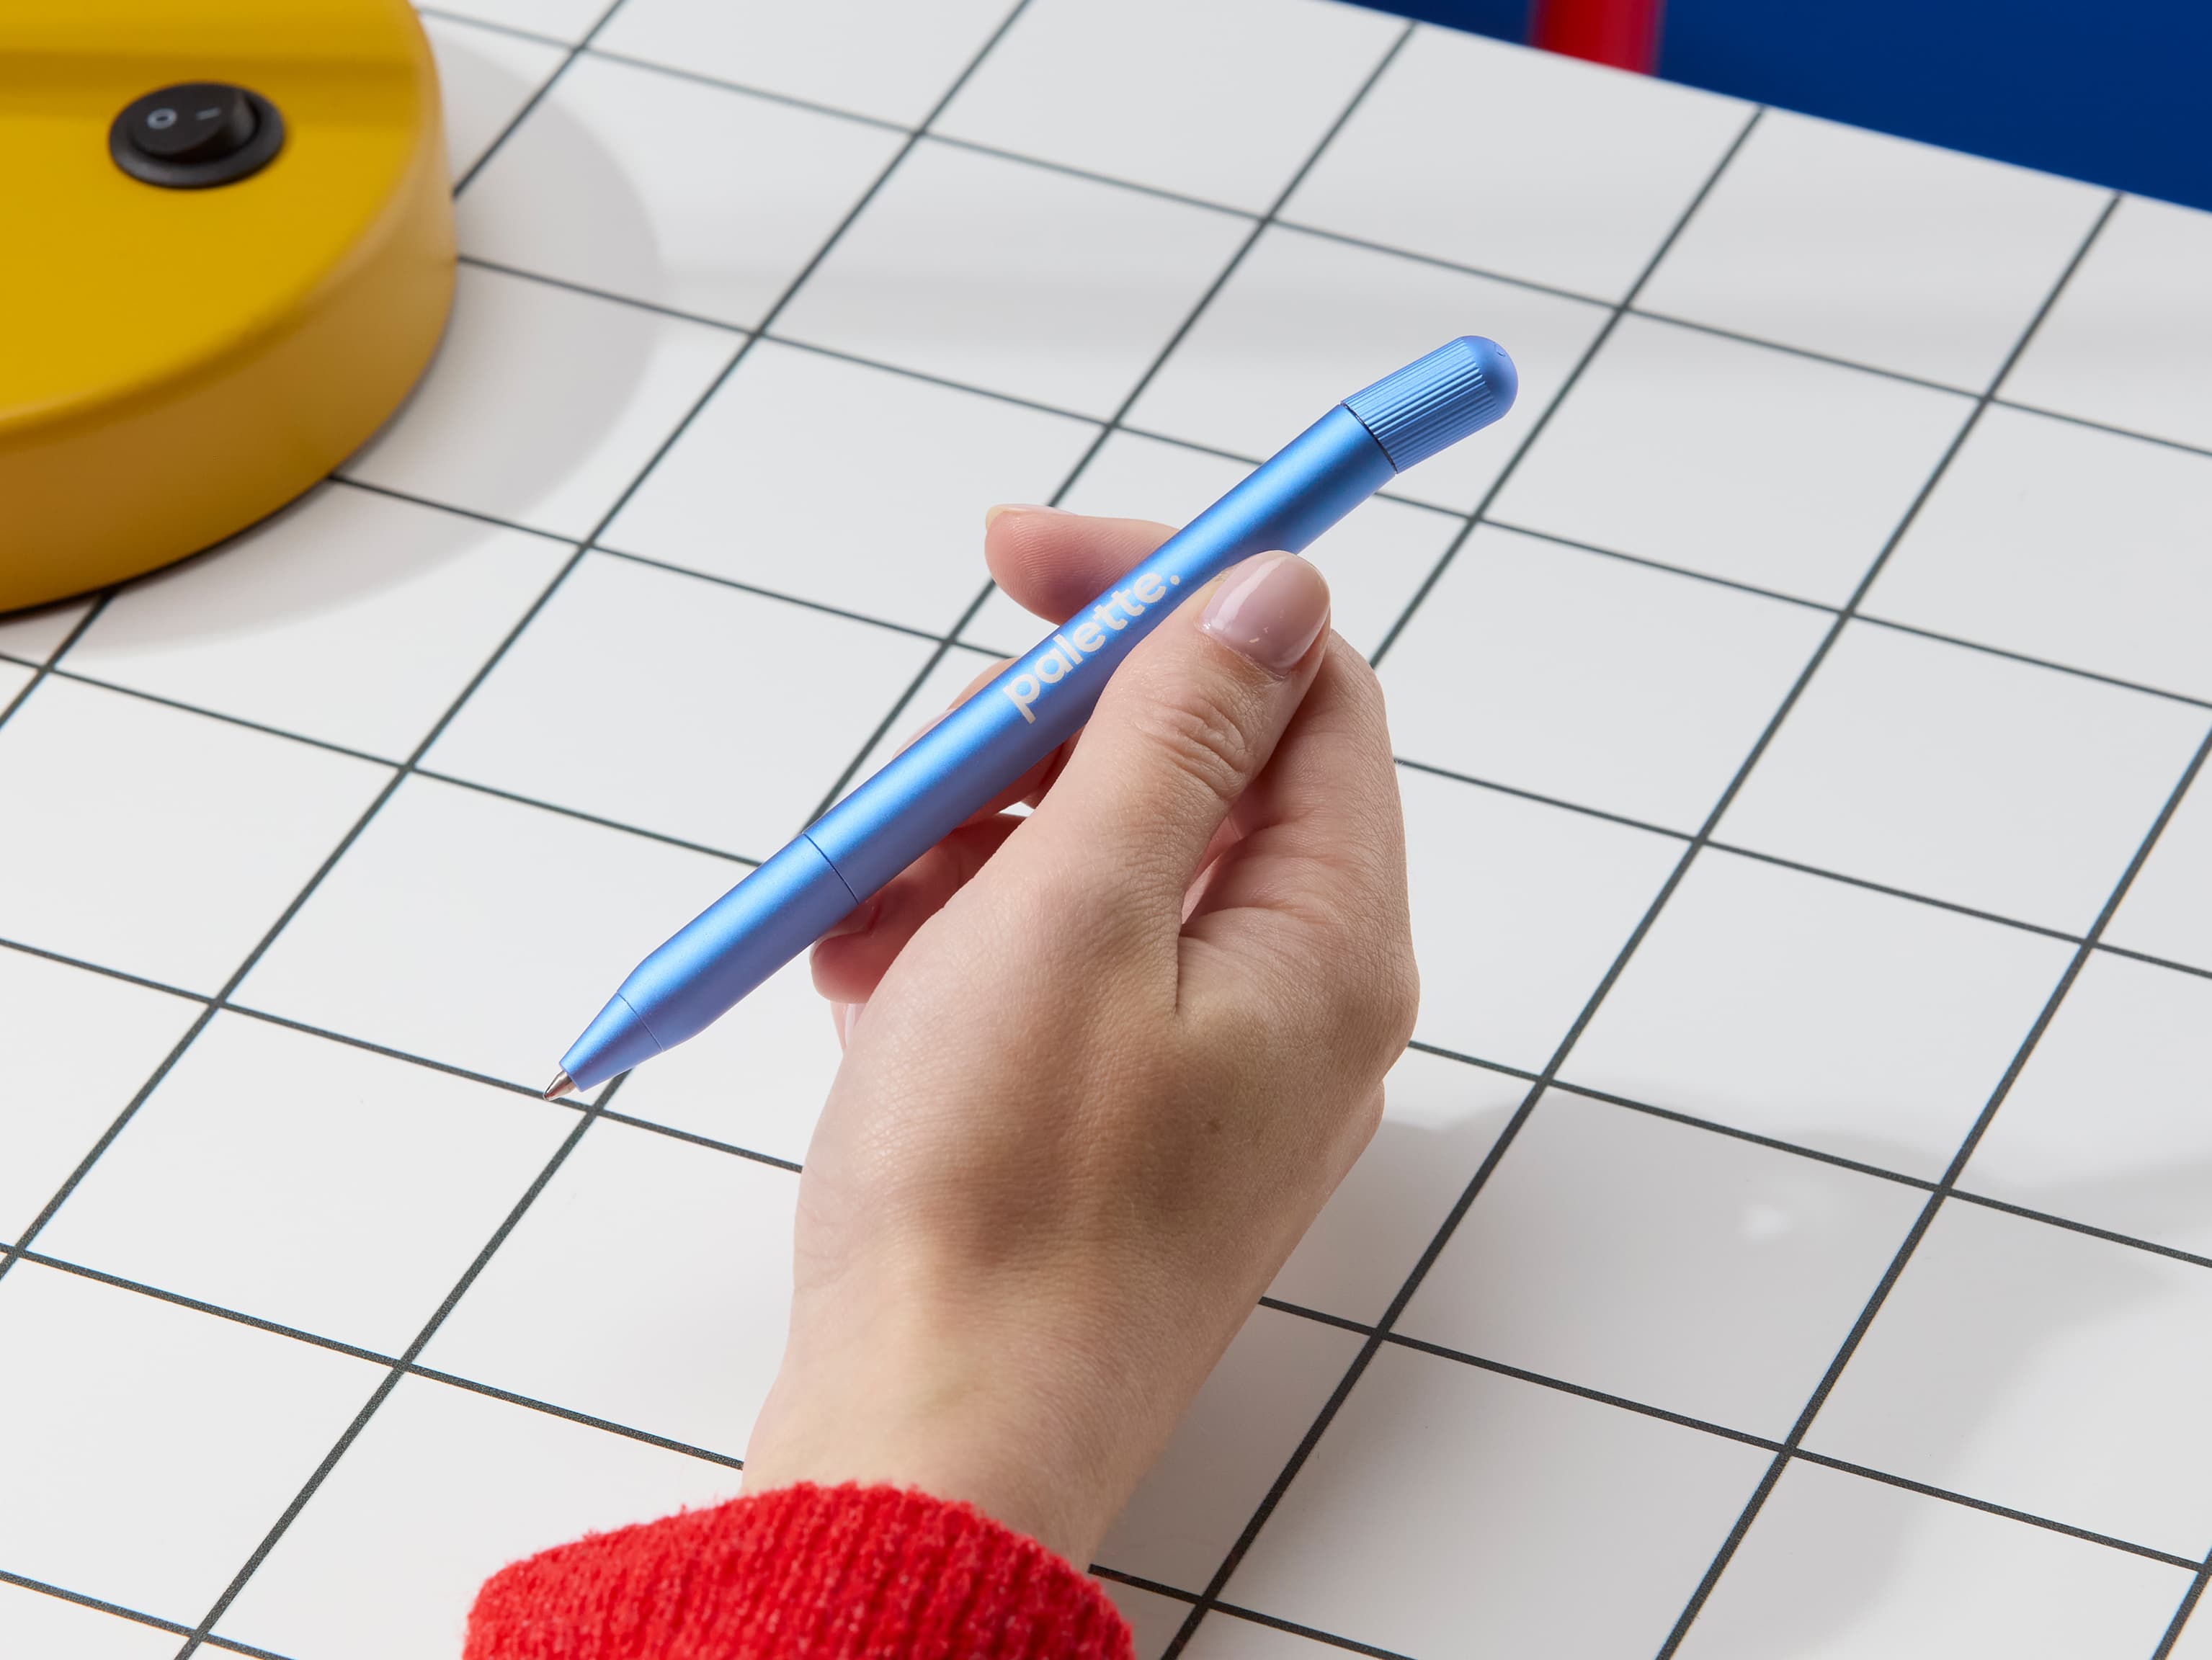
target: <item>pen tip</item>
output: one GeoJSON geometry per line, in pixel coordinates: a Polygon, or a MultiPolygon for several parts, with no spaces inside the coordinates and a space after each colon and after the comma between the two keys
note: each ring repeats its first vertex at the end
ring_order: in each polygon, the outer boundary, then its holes
{"type": "Polygon", "coordinates": [[[554,1101],[572,1091],[575,1087],[574,1081],[565,1069],[558,1073],[543,1092],[543,1098],[548,1101],[554,1101]]]}

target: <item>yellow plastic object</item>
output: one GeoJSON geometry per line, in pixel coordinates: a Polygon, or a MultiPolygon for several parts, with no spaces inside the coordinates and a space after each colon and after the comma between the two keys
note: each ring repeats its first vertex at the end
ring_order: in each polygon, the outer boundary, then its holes
{"type": "Polygon", "coordinates": [[[0,0],[0,612],[96,587],[198,550],[266,514],[308,487],[369,435],[404,396],[434,351],[452,300],[454,247],[435,72],[427,41],[406,0],[0,0]],[[109,126],[128,103],[156,88],[186,81],[232,82],[265,97],[281,112],[286,136],[277,156],[252,177],[208,189],[166,189],[128,177],[109,154],[109,126]]]}

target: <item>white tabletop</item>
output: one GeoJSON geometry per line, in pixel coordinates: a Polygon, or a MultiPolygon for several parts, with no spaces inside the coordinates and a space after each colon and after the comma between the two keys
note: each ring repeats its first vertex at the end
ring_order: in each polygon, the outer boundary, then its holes
{"type": "Polygon", "coordinates": [[[449,337],[410,404],[327,486],[217,551],[98,600],[0,621],[0,1652],[139,1660],[205,1649],[312,1660],[452,1655],[476,1584],[534,1548],[728,1495],[783,1335],[794,1176],[837,1050],[801,967],[690,1046],[584,1104],[535,1098],[562,1048],[629,965],[1036,625],[983,585],[979,514],[1001,499],[1181,520],[1342,394],[1457,332],[1494,335],[1521,365],[1521,404],[1500,427],[1411,472],[1318,545],[1344,633],[1381,663],[1402,765],[1425,1006],[1379,1137],[1246,1327],[1096,1565],[1153,1660],[1325,1660],[1328,1654],[1607,1660],[2007,1660],[2212,1657],[2212,1614],[2186,1626],[2212,1513],[2212,781],[2189,789],[2212,714],[2212,216],[1313,0],[462,0],[426,18],[446,79],[464,261],[449,337]]]}

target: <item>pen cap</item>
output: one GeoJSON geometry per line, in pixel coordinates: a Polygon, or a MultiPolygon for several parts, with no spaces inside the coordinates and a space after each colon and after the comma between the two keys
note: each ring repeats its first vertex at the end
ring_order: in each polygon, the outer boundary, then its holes
{"type": "Polygon", "coordinates": [[[1517,373],[1508,354],[1494,342],[1483,337],[1462,336],[1342,401],[1373,436],[1395,471],[1401,472],[1501,417],[1510,409],[1517,391],[1517,373]]]}

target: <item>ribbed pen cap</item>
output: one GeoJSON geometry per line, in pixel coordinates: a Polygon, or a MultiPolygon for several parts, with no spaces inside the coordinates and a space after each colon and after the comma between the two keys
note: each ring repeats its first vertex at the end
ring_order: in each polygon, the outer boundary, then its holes
{"type": "Polygon", "coordinates": [[[1492,339],[1462,336],[1342,401],[1369,430],[1396,471],[1402,471],[1502,417],[1512,406],[1517,390],[1517,373],[1508,354],[1492,339]]]}

